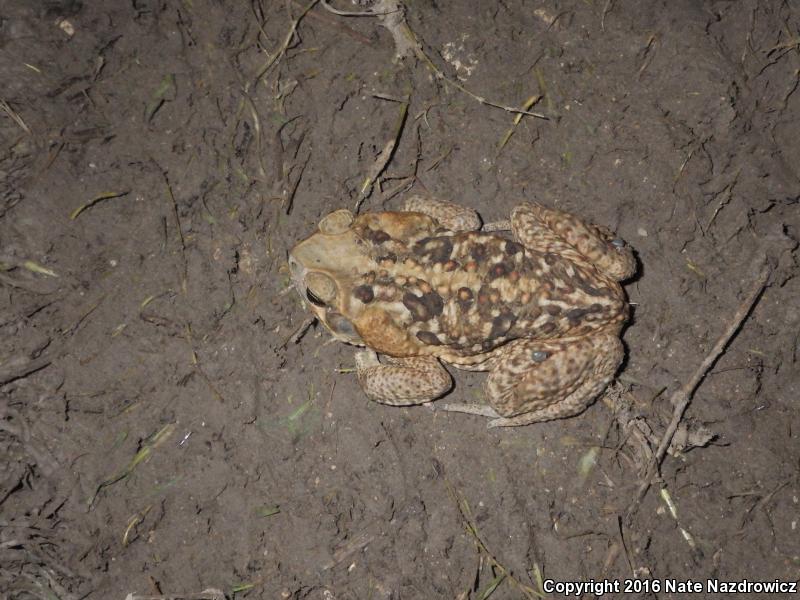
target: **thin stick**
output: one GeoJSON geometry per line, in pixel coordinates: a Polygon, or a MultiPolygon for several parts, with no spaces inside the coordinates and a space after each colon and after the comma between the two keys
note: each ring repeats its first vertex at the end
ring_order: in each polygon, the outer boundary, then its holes
{"type": "Polygon", "coordinates": [[[297,330],[294,331],[278,348],[283,348],[290,344],[295,344],[299,342],[299,341],[310,327],[315,323],[317,319],[314,315],[306,319],[300,326],[297,330]]]}
{"type": "Polygon", "coordinates": [[[257,74],[254,80],[257,83],[267,72],[286,52],[299,24],[305,16],[320,0],[312,0],[292,22],[285,38],[278,50],[271,56],[257,74]]]}
{"type": "Polygon", "coordinates": [[[763,255],[755,262],[759,267],[760,271],[747,297],[742,303],[725,331],[686,384],[673,394],[670,400],[674,407],[672,419],[660,442],[657,451],[651,460],[645,478],[639,488],[635,499],[628,508],[626,512],[626,519],[628,523],[652,484],[652,480],[659,468],[674,436],[684,413],[691,401],[693,393],[738,331],[763,291],[770,273],[770,268],[763,255]]]}
{"type": "MultiPolygon", "coordinates": [[[[331,16],[324,13],[317,13],[316,11],[312,11],[306,14],[310,18],[315,19],[332,27],[365,45],[372,47],[374,46],[373,41],[369,38],[346,26],[339,23],[338,20],[331,16]]],[[[301,8],[303,7],[295,0],[291,4],[301,8]]]]}
{"type": "Polygon", "coordinates": [[[366,178],[362,186],[358,197],[354,207],[354,211],[357,215],[361,206],[364,201],[370,194],[376,181],[385,168],[392,156],[401,136],[406,120],[410,100],[408,98],[402,103],[395,130],[394,135],[386,144],[368,173],[366,178]]]}
{"type": "Polygon", "coordinates": [[[404,10],[404,5],[398,0],[381,0],[373,6],[373,11],[355,13],[345,12],[334,9],[325,1],[323,5],[325,9],[338,15],[349,16],[373,16],[378,18],[382,26],[391,32],[395,42],[397,58],[402,58],[413,53],[421,61],[432,71],[437,78],[465,94],[474,100],[484,105],[500,109],[513,114],[531,116],[542,119],[549,120],[548,116],[522,108],[516,108],[492,101],[474,93],[456,81],[449,78],[442,70],[437,67],[426,53],[421,43],[406,21],[404,10]]]}

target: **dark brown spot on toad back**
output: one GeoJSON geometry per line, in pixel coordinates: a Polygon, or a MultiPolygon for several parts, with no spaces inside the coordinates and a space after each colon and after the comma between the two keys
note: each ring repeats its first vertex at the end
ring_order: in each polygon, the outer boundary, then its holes
{"type": "Polygon", "coordinates": [[[589,296],[594,297],[602,296],[603,294],[601,291],[585,282],[585,280],[579,280],[577,283],[578,288],[589,296]]]}
{"type": "Polygon", "coordinates": [[[432,292],[417,296],[410,292],[404,294],[402,302],[412,315],[413,320],[418,321],[426,321],[441,314],[443,310],[443,300],[437,293],[432,292]]]}
{"type": "Polygon", "coordinates": [[[487,252],[487,247],[483,244],[475,244],[470,250],[470,255],[474,260],[478,262],[482,262],[486,258],[487,252]]]}
{"type": "Polygon", "coordinates": [[[452,260],[448,260],[444,265],[444,270],[448,272],[450,272],[456,270],[459,266],[457,262],[452,260]]]}
{"type": "Polygon", "coordinates": [[[453,249],[453,245],[451,239],[447,236],[442,236],[438,237],[429,237],[418,241],[414,246],[413,253],[420,255],[435,263],[444,263],[449,260],[453,249]]]}
{"type": "Polygon", "coordinates": [[[457,292],[459,300],[464,301],[471,301],[474,296],[472,290],[466,287],[460,287],[457,292]]]}
{"type": "Polygon", "coordinates": [[[388,253],[388,254],[378,257],[378,262],[383,266],[388,266],[387,262],[388,263],[394,263],[398,260],[396,254],[392,253],[388,253]]]}
{"type": "Polygon", "coordinates": [[[559,290],[562,294],[566,295],[570,295],[574,294],[575,290],[575,288],[567,283],[562,284],[564,285],[559,286],[559,290]]]}
{"type": "Polygon", "coordinates": [[[424,343],[430,345],[437,345],[437,346],[442,344],[441,340],[433,333],[428,331],[419,331],[416,335],[417,338],[424,343]]]}
{"type": "Polygon", "coordinates": [[[382,244],[390,240],[391,236],[386,232],[382,230],[367,229],[364,233],[364,237],[375,244],[382,244]]]}
{"type": "Polygon", "coordinates": [[[575,325],[579,323],[581,319],[593,313],[602,312],[602,306],[598,304],[593,304],[592,306],[585,308],[579,308],[573,309],[567,312],[566,315],[572,325],[575,325]]]}
{"type": "Polygon", "coordinates": [[[491,295],[494,291],[496,294],[496,290],[485,284],[479,288],[477,295],[477,301],[479,305],[487,305],[490,301],[491,295]]]}
{"type": "Polygon", "coordinates": [[[489,272],[490,276],[492,279],[504,277],[509,271],[508,266],[501,262],[496,264],[492,266],[489,272]]]}
{"type": "Polygon", "coordinates": [[[542,325],[539,329],[543,334],[547,334],[551,333],[556,329],[556,325],[552,322],[547,322],[542,325]]]}
{"type": "Polygon", "coordinates": [[[473,291],[466,287],[460,287],[457,292],[457,301],[462,311],[466,312],[472,305],[474,300],[474,296],[473,291]]]}
{"type": "Polygon", "coordinates": [[[552,266],[558,262],[558,256],[552,253],[545,253],[543,256],[545,263],[549,265],[550,266],[552,266]]]}
{"type": "Polygon", "coordinates": [[[507,309],[492,320],[492,325],[491,330],[488,336],[488,340],[494,340],[507,334],[516,322],[516,316],[507,309]]]}
{"type": "Polygon", "coordinates": [[[571,323],[578,323],[580,320],[588,312],[584,309],[580,309],[576,308],[571,310],[566,313],[566,317],[568,318],[571,323]]]}
{"type": "Polygon", "coordinates": [[[552,316],[557,316],[561,314],[561,307],[560,307],[556,305],[547,305],[544,309],[545,312],[552,316]]]}
{"type": "Polygon", "coordinates": [[[353,289],[353,296],[365,304],[370,303],[374,298],[374,291],[371,285],[361,285],[353,289]]]}
{"type": "Polygon", "coordinates": [[[524,247],[519,243],[514,241],[509,240],[505,242],[505,252],[510,255],[514,255],[519,253],[523,251],[524,247]]]}

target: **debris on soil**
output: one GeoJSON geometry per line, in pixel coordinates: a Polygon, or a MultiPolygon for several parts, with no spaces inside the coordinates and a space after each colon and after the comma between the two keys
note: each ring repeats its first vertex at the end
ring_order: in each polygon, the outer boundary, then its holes
{"type": "MultiPolygon", "coordinates": [[[[797,378],[799,345],[800,145],[800,9],[795,3],[766,0],[674,2],[664,7],[632,2],[487,3],[317,0],[276,2],[100,2],[8,0],[0,18],[0,496],[0,597],[11,599],[421,598],[506,599],[553,597],[551,583],[597,580],[794,582],[800,567],[797,378]],[[484,422],[454,413],[377,405],[366,400],[352,372],[352,348],[328,343],[290,288],[286,251],[332,210],[394,208],[420,190],[476,208],[489,227],[506,228],[511,209],[526,198],[570,211],[615,230],[636,249],[640,276],[626,287],[634,316],[624,334],[627,358],[615,389],[579,417],[534,426],[486,431],[484,422]],[[768,273],[752,266],[764,253],[768,273]]],[[[460,372],[448,402],[480,405],[485,374],[460,372]]]]}

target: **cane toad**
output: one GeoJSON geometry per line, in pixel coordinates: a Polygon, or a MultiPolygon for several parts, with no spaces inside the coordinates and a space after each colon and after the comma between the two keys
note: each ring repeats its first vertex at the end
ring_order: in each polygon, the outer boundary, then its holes
{"type": "Polygon", "coordinates": [[[291,249],[289,263],[293,283],[321,323],[339,340],[367,348],[355,354],[358,381],[369,398],[390,405],[423,404],[444,395],[453,383],[442,362],[463,369],[490,372],[484,386],[488,405],[447,405],[443,408],[493,417],[490,426],[522,425],[575,415],[583,411],[609,383],[625,355],[619,334],[629,315],[628,304],[619,282],[635,274],[635,261],[631,248],[606,229],[590,224],[571,214],[529,202],[515,207],[508,222],[483,226],[475,211],[449,202],[414,195],[400,212],[371,212],[355,216],[343,209],[325,216],[314,233],[291,249]]]}

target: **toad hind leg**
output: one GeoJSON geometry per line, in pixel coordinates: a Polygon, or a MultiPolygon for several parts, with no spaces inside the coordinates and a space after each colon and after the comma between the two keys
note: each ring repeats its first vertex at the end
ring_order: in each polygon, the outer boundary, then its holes
{"type": "Polygon", "coordinates": [[[623,343],[614,335],[602,333],[583,338],[546,341],[523,339],[509,344],[487,380],[485,390],[489,406],[447,405],[443,409],[494,417],[488,427],[518,426],[573,416],[585,410],[610,382],[624,356],[623,343]]]}
{"type": "Polygon", "coordinates": [[[622,281],[632,276],[636,270],[636,262],[631,248],[609,230],[586,222],[573,214],[545,207],[535,203],[525,203],[514,208],[511,214],[511,227],[515,238],[527,247],[541,252],[557,254],[577,262],[587,262],[617,281],[622,281]]]}
{"type": "Polygon", "coordinates": [[[381,364],[373,351],[359,351],[355,357],[357,377],[362,388],[370,399],[387,405],[402,406],[421,404],[434,400],[450,390],[452,383],[452,378],[436,357],[387,358],[388,364],[381,364]]]}
{"type": "Polygon", "coordinates": [[[551,341],[522,340],[509,348],[509,352],[499,362],[487,380],[486,389],[489,403],[502,417],[489,422],[490,427],[523,425],[577,415],[588,407],[610,382],[624,357],[624,348],[618,337],[607,332],[578,339],[551,341]]]}

